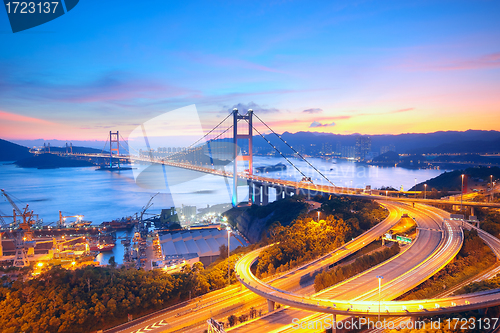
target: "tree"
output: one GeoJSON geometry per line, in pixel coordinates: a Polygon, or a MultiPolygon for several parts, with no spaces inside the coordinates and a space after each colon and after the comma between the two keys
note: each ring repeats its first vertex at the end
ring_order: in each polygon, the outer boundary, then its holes
{"type": "Polygon", "coordinates": [[[230,324],[228,325],[232,327],[233,326],[237,323],[237,317],[233,314],[234,315],[230,315],[228,318],[228,322],[230,324]]]}
{"type": "Polygon", "coordinates": [[[226,245],[225,244],[221,244],[223,245],[220,245],[219,250],[220,252],[219,259],[223,259],[221,260],[228,258],[228,249],[226,245]]]}
{"type": "Polygon", "coordinates": [[[116,267],[116,265],[117,265],[115,260],[115,256],[111,256],[108,261],[108,264],[112,267],[116,267]]]}

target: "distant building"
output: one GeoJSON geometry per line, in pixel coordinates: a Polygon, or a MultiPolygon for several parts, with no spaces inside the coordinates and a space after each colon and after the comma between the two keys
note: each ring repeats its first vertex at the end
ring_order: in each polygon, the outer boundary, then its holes
{"type": "Polygon", "coordinates": [[[326,142],[322,144],[322,148],[321,152],[325,155],[331,155],[332,153],[332,144],[327,142],[326,142]]]}
{"type": "Polygon", "coordinates": [[[341,151],[341,157],[346,158],[355,158],[355,146],[342,146],[341,151]]]}
{"type": "Polygon", "coordinates": [[[380,150],[380,154],[383,154],[387,152],[391,151],[395,152],[395,146],[391,144],[387,146],[381,146],[380,150]]]}
{"type": "Polygon", "coordinates": [[[371,138],[368,136],[361,136],[357,137],[356,142],[355,157],[360,160],[365,160],[367,156],[367,155],[371,150],[371,138]]]}

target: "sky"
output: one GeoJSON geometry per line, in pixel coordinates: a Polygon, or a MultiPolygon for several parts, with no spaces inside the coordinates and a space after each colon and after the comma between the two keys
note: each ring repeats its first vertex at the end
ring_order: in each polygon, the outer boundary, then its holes
{"type": "MultiPolygon", "coordinates": [[[[13,34],[5,10],[0,12],[0,138],[11,140],[43,139],[74,140],[105,140],[110,130],[119,130],[125,136],[144,123],[167,112],[195,104],[204,131],[208,131],[236,106],[243,112],[250,107],[277,132],[315,131],[342,134],[391,134],[475,129],[500,131],[500,1],[268,1],[256,2],[178,1],[150,0],[146,1],[84,0],[63,16],[40,26],[13,34]]],[[[182,136],[186,134],[180,118],[169,135],[182,136]]]]}

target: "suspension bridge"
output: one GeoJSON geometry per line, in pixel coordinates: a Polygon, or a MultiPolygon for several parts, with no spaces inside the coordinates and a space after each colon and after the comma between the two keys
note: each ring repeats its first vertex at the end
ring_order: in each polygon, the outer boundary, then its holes
{"type": "MultiPolygon", "coordinates": [[[[499,203],[465,202],[417,198],[418,191],[405,192],[401,191],[391,191],[341,186],[335,184],[302,154],[288,143],[251,109],[242,115],[235,108],[231,113],[197,140],[187,147],[170,149],[155,150],[151,147],[146,131],[142,129],[146,149],[135,150],[118,132],[111,132],[100,154],[77,154],[70,152],[69,155],[100,159],[106,163],[101,169],[113,171],[124,169],[123,162],[144,162],[185,169],[208,174],[216,175],[232,179],[232,206],[238,205],[238,186],[248,186],[248,204],[265,205],[269,203],[271,190],[275,193],[276,201],[295,195],[304,195],[308,197],[318,195],[343,195],[369,197],[379,199],[439,204],[485,207],[500,207],[499,203]],[[254,148],[253,142],[257,137],[268,144],[267,154],[272,153],[276,156],[281,156],[297,175],[297,180],[273,178],[266,176],[266,168],[254,168],[253,162],[254,148]],[[300,168],[297,162],[307,166],[307,171],[300,168]],[[287,152],[281,151],[277,146],[286,147],[287,152]],[[120,148],[128,153],[121,155],[120,148]]],[[[282,169],[287,167],[281,164],[282,169]]]]}

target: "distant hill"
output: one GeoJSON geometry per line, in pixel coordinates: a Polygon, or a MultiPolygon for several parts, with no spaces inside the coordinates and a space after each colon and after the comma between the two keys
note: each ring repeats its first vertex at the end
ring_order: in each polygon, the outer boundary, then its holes
{"type": "Polygon", "coordinates": [[[29,152],[29,148],[20,145],[4,140],[0,139],[0,161],[14,161],[32,156],[29,152]]]}
{"type": "Polygon", "coordinates": [[[437,146],[413,149],[408,152],[417,154],[448,153],[468,153],[472,154],[495,153],[500,151],[500,138],[499,140],[489,141],[480,140],[468,141],[457,141],[449,143],[445,143],[437,146]]]}
{"type": "MultiPolygon", "coordinates": [[[[418,154],[434,152],[446,153],[451,152],[465,152],[472,153],[495,152],[500,152],[500,131],[466,130],[468,131],[442,131],[431,133],[410,133],[395,135],[371,135],[372,151],[379,152],[381,147],[393,145],[397,153],[409,153],[418,154]]],[[[327,133],[307,132],[300,132],[294,133],[284,132],[281,136],[285,141],[297,150],[302,151],[307,154],[314,155],[318,153],[324,149],[324,144],[329,144],[331,151],[336,151],[338,145],[343,146],[355,146],[357,137],[361,134],[351,134],[347,135],[327,133]]],[[[265,140],[268,140],[282,152],[286,154],[291,153],[291,150],[273,134],[267,134],[264,141],[260,136],[254,136],[254,151],[262,155],[274,150],[270,144],[265,140]]]]}
{"type": "MultiPolygon", "coordinates": [[[[424,190],[424,184],[427,184],[427,190],[434,188],[438,190],[460,191],[461,183],[461,175],[465,174],[473,178],[477,178],[482,179],[487,181],[492,174],[494,180],[500,178],[500,168],[496,167],[477,167],[473,168],[468,168],[464,170],[456,170],[449,172],[445,172],[440,175],[436,177],[416,185],[416,190],[420,191],[424,190]]],[[[410,189],[410,191],[415,190],[415,186],[410,189]]]]}
{"type": "MultiPolygon", "coordinates": [[[[88,147],[73,146],[72,149],[73,153],[80,154],[98,154],[100,153],[109,154],[109,151],[104,151],[101,149],[90,148],[88,147]]],[[[66,153],[66,148],[64,147],[50,147],[50,152],[53,153],[57,152],[58,153],[66,153]]]]}
{"type": "Polygon", "coordinates": [[[85,167],[96,166],[92,163],[87,161],[78,160],[74,160],[69,158],[63,157],[56,155],[46,153],[48,154],[42,154],[34,155],[30,157],[16,161],[15,164],[20,167],[27,168],[48,169],[52,169],[66,167],[85,167]]]}

